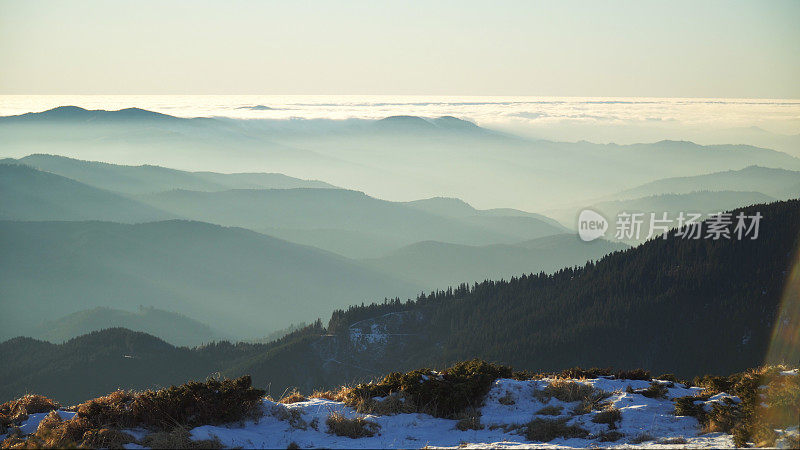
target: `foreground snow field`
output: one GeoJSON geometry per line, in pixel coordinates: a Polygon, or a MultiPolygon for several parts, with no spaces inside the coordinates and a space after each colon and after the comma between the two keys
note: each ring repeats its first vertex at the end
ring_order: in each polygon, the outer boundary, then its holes
{"type": "Polygon", "coordinates": [[[597,412],[574,416],[570,413],[580,402],[563,402],[553,398],[546,402],[535,399],[534,390],[545,388],[549,380],[521,381],[506,379],[496,380],[480,412],[483,429],[462,431],[456,428],[457,421],[437,418],[425,414],[361,415],[341,403],[317,398],[286,405],[264,401],[265,416],[257,422],[246,423],[242,426],[202,426],[191,431],[192,437],[198,439],[211,439],[215,437],[225,446],[240,447],[285,448],[294,442],[301,448],[406,448],[439,447],[484,448],[543,447],[583,448],[591,446],[614,447],[674,447],[717,448],[734,446],[730,436],[720,433],[700,434],[700,427],[696,418],[674,416],[674,404],[668,398],[694,395],[700,388],[670,387],[666,399],[652,399],[639,394],[625,392],[627,388],[645,389],[650,381],[600,379],[580,381],[613,394],[609,399],[613,406],[620,409],[622,418],[615,430],[625,435],[615,442],[599,442],[600,433],[609,431],[609,425],[591,422],[597,412]],[[521,427],[537,417],[548,419],[569,418],[568,424],[575,424],[589,431],[587,438],[557,439],[545,443],[527,441],[521,427]],[[349,418],[362,417],[381,426],[373,437],[353,438],[338,436],[328,432],[325,422],[328,416],[336,411],[349,418]],[[286,416],[284,409],[300,412],[300,427],[281,419],[286,416]],[[536,415],[545,406],[564,407],[558,416],[536,415]],[[634,444],[637,438],[644,439],[647,434],[653,438],[634,444]]]}
{"type": "MultiPolygon", "coordinates": [[[[652,386],[649,381],[602,378],[594,379],[562,380],[592,387],[610,395],[603,400],[604,407],[578,413],[580,401],[568,402],[541,395],[554,380],[550,379],[520,381],[509,379],[496,379],[478,411],[480,422],[469,429],[458,427],[458,421],[439,418],[420,413],[385,415],[361,414],[343,403],[319,398],[313,398],[289,404],[277,403],[267,399],[262,400],[263,416],[256,420],[219,426],[202,426],[189,430],[193,440],[215,439],[225,448],[420,448],[424,447],[461,448],[510,448],[533,447],[584,448],[589,447],[622,448],[636,447],[659,448],[729,448],[735,446],[731,436],[723,433],[702,433],[701,426],[694,417],[674,415],[674,398],[697,395],[701,389],[661,380],[652,382],[666,388],[665,396],[653,398],[643,395],[644,390],[652,386]],[[579,427],[584,438],[557,438],[544,442],[526,439],[529,422],[538,418],[545,420],[563,420],[565,425],[579,427]],[[337,435],[327,424],[329,417],[338,414],[347,419],[361,418],[377,425],[370,425],[373,435],[357,438],[337,435]],[[619,409],[619,418],[608,423],[596,423],[602,411],[619,409]]],[[[20,428],[24,434],[33,433],[46,413],[32,414],[20,428]]],[[[739,398],[722,393],[698,403],[709,409],[712,402],[739,402],[739,398]]],[[[125,430],[138,439],[146,434],[146,430],[125,430]]],[[[75,413],[60,410],[61,419],[70,420],[75,413]]],[[[798,432],[795,427],[781,432],[790,435],[798,432]]],[[[144,448],[137,444],[126,444],[126,448],[144,448]]],[[[776,444],[782,447],[783,439],[776,444]]]]}

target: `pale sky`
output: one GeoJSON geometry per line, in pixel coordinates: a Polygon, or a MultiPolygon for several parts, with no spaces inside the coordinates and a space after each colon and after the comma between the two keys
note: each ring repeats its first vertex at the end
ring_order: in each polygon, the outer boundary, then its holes
{"type": "Polygon", "coordinates": [[[222,0],[218,1],[10,1],[0,0],[0,94],[393,94],[692,97],[763,98],[800,98],[800,1],[548,1],[350,1],[286,2],[222,0]]]}

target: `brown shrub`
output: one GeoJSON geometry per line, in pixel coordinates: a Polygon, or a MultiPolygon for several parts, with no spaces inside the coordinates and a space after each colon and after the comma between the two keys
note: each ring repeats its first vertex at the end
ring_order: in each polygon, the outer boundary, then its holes
{"type": "Polygon", "coordinates": [[[0,434],[4,434],[6,428],[13,424],[17,424],[27,419],[29,414],[42,413],[58,409],[62,406],[56,401],[40,395],[29,394],[17,399],[0,404],[0,434]]]}
{"type": "Polygon", "coordinates": [[[379,400],[371,398],[358,397],[352,398],[348,404],[356,410],[356,412],[363,414],[384,415],[392,415],[406,413],[414,413],[420,409],[414,403],[412,399],[403,392],[391,394],[379,400]]]}
{"type": "Polygon", "coordinates": [[[541,401],[546,402],[552,397],[564,402],[569,402],[580,401],[594,393],[597,390],[592,386],[588,384],[560,379],[555,379],[548,384],[545,388],[534,392],[534,396],[541,401]]]}
{"type": "Polygon", "coordinates": [[[481,415],[479,410],[473,408],[469,408],[457,415],[455,419],[457,420],[456,427],[459,431],[474,430],[481,430],[485,428],[481,423],[480,419],[481,415]]]}
{"type": "Polygon", "coordinates": [[[631,444],[639,444],[645,442],[653,441],[655,438],[647,432],[643,432],[632,438],[629,442],[631,444]]]}
{"type": "Polygon", "coordinates": [[[293,390],[279,400],[278,403],[286,404],[290,404],[300,402],[304,402],[309,400],[304,396],[297,390],[293,390]]]}
{"type": "Polygon", "coordinates": [[[351,388],[344,386],[336,390],[320,391],[318,390],[313,392],[309,397],[312,398],[320,398],[325,399],[330,401],[345,402],[350,394],[351,388]]]}
{"type": "Polygon", "coordinates": [[[649,387],[641,390],[637,390],[636,392],[646,397],[651,398],[666,398],[668,392],[668,388],[663,384],[659,383],[655,381],[652,381],[649,387]]]}
{"type": "Polygon", "coordinates": [[[556,406],[550,405],[552,406],[546,406],[540,409],[535,413],[538,415],[546,415],[555,416],[560,415],[564,407],[560,406],[556,406]]]}
{"type": "Polygon", "coordinates": [[[614,430],[608,431],[600,432],[598,442],[613,442],[617,441],[623,437],[625,437],[623,433],[614,430]]]}
{"type": "Polygon", "coordinates": [[[380,428],[378,424],[360,417],[352,419],[349,419],[339,413],[334,412],[330,414],[326,420],[326,425],[328,426],[329,432],[339,436],[349,437],[354,439],[358,438],[374,436],[380,428]]]}
{"type": "MultiPolygon", "coordinates": [[[[81,447],[112,449],[117,449],[124,448],[124,444],[135,442],[134,437],[129,434],[115,429],[103,428],[101,429],[93,429],[86,432],[81,443],[81,447]]],[[[165,447],[152,446],[158,448],[163,448],[165,447]]]]}
{"type": "Polygon", "coordinates": [[[515,404],[515,401],[512,393],[506,390],[505,395],[498,399],[499,403],[507,406],[515,404]]]}
{"type": "Polygon", "coordinates": [[[615,374],[617,379],[641,380],[646,381],[650,381],[652,378],[650,372],[643,369],[639,368],[634,370],[626,371],[623,370],[619,371],[615,374]]]}
{"type": "Polygon", "coordinates": [[[107,427],[126,428],[143,427],[170,430],[177,425],[187,426],[191,428],[199,425],[228,423],[256,417],[260,412],[259,406],[265,391],[252,388],[249,375],[236,379],[210,379],[205,382],[192,382],[156,391],[147,391],[139,393],[120,391],[78,405],[77,412],[79,417],[85,417],[96,427],[107,427]]]}
{"type": "Polygon", "coordinates": [[[611,376],[615,373],[609,368],[596,368],[584,369],[577,367],[562,371],[559,375],[560,378],[577,379],[594,379],[603,376],[611,376]]]}
{"type": "Polygon", "coordinates": [[[591,420],[595,423],[607,424],[612,429],[616,428],[616,422],[620,421],[622,420],[621,411],[617,408],[608,408],[594,415],[591,420]]]}
{"type": "Polygon", "coordinates": [[[688,441],[683,437],[679,436],[680,437],[663,438],[656,441],[656,444],[665,445],[676,445],[687,444],[688,441]]]}
{"type": "Polygon", "coordinates": [[[610,403],[606,401],[611,395],[610,393],[598,389],[596,389],[582,399],[580,404],[573,409],[573,414],[580,415],[587,414],[593,411],[601,410],[610,406],[610,403]]]}
{"type": "MultiPolygon", "coordinates": [[[[172,446],[201,445],[215,448],[217,443],[186,443],[184,429],[207,424],[229,423],[257,416],[261,412],[260,405],[264,392],[252,388],[249,376],[232,380],[209,379],[205,383],[193,382],[156,391],[147,391],[139,393],[120,391],[80,404],[76,408],[76,415],[70,420],[62,421],[57,413],[51,413],[44,419],[35,433],[17,442],[3,444],[33,447],[55,447],[59,448],[80,446],[95,447],[115,447],[130,442],[128,436],[119,429],[143,427],[165,432],[154,434],[152,439],[162,439],[165,446],[172,446]]],[[[43,412],[53,408],[56,403],[39,396],[21,403],[27,411],[43,412]]]]}
{"type": "Polygon", "coordinates": [[[184,427],[178,426],[169,431],[161,431],[150,434],[142,439],[141,442],[144,446],[151,448],[174,449],[217,449],[223,446],[217,439],[209,440],[192,440],[188,429],[184,427]]]}
{"type": "Polygon", "coordinates": [[[375,397],[383,397],[395,393],[401,393],[409,398],[418,409],[418,412],[424,412],[437,417],[452,418],[467,408],[479,406],[490,389],[493,382],[499,378],[510,378],[513,374],[512,368],[477,360],[471,360],[457,363],[439,373],[429,369],[420,369],[405,373],[391,373],[377,382],[359,385],[351,389],[347,395],[346,404],[351,405],[375,397]]]}
{"type": "Polygon", "coordinates": [[[568,418],[556,419],[545,419],[537,418],[528,423],[526,427],[525,436],[527,440],[532,441],[548,442],[557,438],[584,438],[589,434],[588,431],[576,425],[567,425],[568,418]]]}

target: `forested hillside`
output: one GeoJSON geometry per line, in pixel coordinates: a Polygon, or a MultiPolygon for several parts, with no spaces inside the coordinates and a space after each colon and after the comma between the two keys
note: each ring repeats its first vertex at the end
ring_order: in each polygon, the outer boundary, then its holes
{"type": "MultiPolygon", "coordinates": [[[[254,383],[276,392],[295,385],[305,390],[370,378],[390,367],[394,370],[428,365],[437,366],[466,358],[479,357],[537,371],[557,370],[578,365],[624,368],[644,367],[654,372],[673,372],[681,377],[741,370],[764,362],[788,273],[797,247],[800,228],[800,200],[746,207],[745,214],[762,213],[758,239],[685,240],[674,235],[606,256],[602,260],[577,268],[566,268],[551,275],[535,274],[503,281],[490,281],[424,295],[410,302],[390,301],[334,312],[326,328],[319,321],[270,344],[219,344],[191,350],[177,349],[162,342],[155,343],[123,331],[95,333],[59,346],[20,339],[0,345],[0,360],[9,361],[1,375],[0,397],[8,399],[30,390],[62,398],[79,399],[106,389],[74,375],[86,371],[98,357],[91,344],[100,340],[109,361],[148,356],[152,363],[141,365],[140,377],[128,378],[122,366],[103,361],[104,378],[123,386],[157,385],[217,370],[229,375],[252,374],[254,383]],[[72,376],[76,383],[60,384],[54,380],[72,376]]],[[[780,325],[794,330],[794,318],[784,317],[780,325]]],[[[796,348],[786,357],[797,359],[796,348]]]]}

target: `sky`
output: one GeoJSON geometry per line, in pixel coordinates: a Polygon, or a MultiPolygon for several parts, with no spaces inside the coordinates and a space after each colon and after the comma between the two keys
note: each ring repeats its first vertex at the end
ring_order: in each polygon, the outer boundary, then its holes
{"type": "Polygon", "coordinates": [[[0,0],[0,94],[343,94],[510,95],[630,97],[800,98],[800,26],[800,1],[618,1],[600,2],[578,1],[345,1],[288,2],[226,0],[164,1],[12,1],[0,0]]]}

